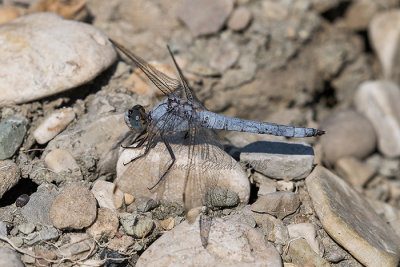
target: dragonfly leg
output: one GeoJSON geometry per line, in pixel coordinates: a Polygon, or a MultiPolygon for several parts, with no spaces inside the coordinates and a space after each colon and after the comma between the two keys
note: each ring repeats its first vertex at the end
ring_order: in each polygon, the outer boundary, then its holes
{"type": "Polygon", "coordinates": [[[174,164],[176,159],[172,149],[169,143],[163,135],[161,135],[161,137],[170,155],[172,160],[166,171],[164,173],[159,179],[153,186],[147,188],[150,190],[154,189],[163,179],[167,174],[174,164]]]}
{"type": "MultiPolygon", "coordinates": [[[[146,148],[143,154],[140,155],[132,159],[125,163],[122,164],[125,166],[134,161],[145,156],[150,150],[150,144],[147,144],[146,148]]],[[[136,147],[127,147],[130,148],[138,148],[136,147]]]]}
{"type": "Polygon", "coordinates": [[[148,138],[148,134],[146,133],[145,135],[145,131],[142,131],[135,139],[132,143],[133,144],[140,142],[135,146],[127,146],[121,145],[122,148],[129,149],[136,149],[141,147],[147,139],[148,138]]]}

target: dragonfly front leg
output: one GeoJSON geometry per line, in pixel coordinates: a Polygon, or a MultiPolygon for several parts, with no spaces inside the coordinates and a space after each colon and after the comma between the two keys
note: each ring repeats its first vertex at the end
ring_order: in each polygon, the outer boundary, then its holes
{"type": "MultiPolygon", "coordinates": [[[[148,143],[144,152],[144,153],[132,159],[125,163],[122,164],[125,166],[134,161],[145,156],[146,155],[147,155],[150,150],[151,145],[149,144],[151,143],[148,143]]],[[[129,148],[139,148],[137,147],[126,147],[129,148]]]]}
{"type": "Polygon", "coordinates": [[[176,159],[172,149],[169,143],[163,134],[161,137],[170,155],[172,160],[169,166],[162,176],[159,179],[156,184],[155,184],[149,188],[148,186],[149,191],[150,190],[154,189],[163,179],[167,174],[174,164],[176,159]]]}
{"type": "Polygon", "coordinates": [[[135,139],[132,143],[133,144],[140,142],[135,146],[127,146],[121,145],[122,148],[127,149],[136,149],[141,147],[147,139],[148,137],[148,133],[146,131],[142,131],[135,139]]]}

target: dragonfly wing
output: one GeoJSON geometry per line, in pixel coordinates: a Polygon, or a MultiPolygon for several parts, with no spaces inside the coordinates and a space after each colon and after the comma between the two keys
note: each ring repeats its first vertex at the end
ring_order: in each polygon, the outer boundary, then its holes
{"type": "Polygon", "coordinates": [[[110,39],[114,46],[116,47],[126,56],[132,61],[133,61],[135,65],[141,69],[151,81],[155,84],[158,89],[168,96],[178,96],[177,94],[181,89],[182,85],[180,81],[176,79],[170,77],[159,71],[150,64],[140,57],[136,55],[120,44],[115,41],[110,39]]]}

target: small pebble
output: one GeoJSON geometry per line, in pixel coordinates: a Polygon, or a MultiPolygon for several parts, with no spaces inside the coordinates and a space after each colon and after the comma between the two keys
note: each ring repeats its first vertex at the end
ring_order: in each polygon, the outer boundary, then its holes
{"type": "Polygon", "coordinates": [[[120,189],[116,188],[115,184],[110,182],[99,180],[97,180],[94,184],[91,190],[91,191],[97,200],[98,203],[101,208],[106,208],[114,210],[119,209],[123,204],[124,195],[122,191],[120,189]]]}
{"type": "Polygon", "coordinates": [[[171,230],[175,225],[175,221],[173,217],[170,217],[166,219],[161,221],[160,223],[161,227],[165,230],[171,230]]]}
{"type": "Polygon", "coordinates": [[[52,139],[62,131],[73,121],[75,117],[75,111],[71,108],[64,108],[54,112],[46,118],[44,120],[36,129],[33,134],[36,141],[40,144],[44,144],[52,139]]]}
{"type": "Polygon", "coordinates": [[[27,130],[28,122],[26,118],[19,115],[10,115],[5,119],[0,122],[0,160],[3,160],[9,158],[14,155],[14,154],[21,145],[27,130]]]}
{"type": "Polygon", "coordinates": [[[279,180],[281,181],[277,181],[276,186],[277,186],[277,190],[282,191],[286,191],[293,192],[295,186],[293,182],[289,181],[279,180]]]}
{"type": "Polygon", "coordinates": [[[81,171],[79,166],[72,155],[68,150],[61,149],[57,149],[48,153],[45,157],[45,162],[48,168],[57,173],[68,172],[80,177],[82,176],[81,171]]]}
{"type": "Polygon", "coordinates": [[[133,195],[126,193],[124,193],[124,201],[126,205],[128,205],[132,203],[135,199],[133,195]]]}
{"type": "Polygon", "coordinates": [[[251,12],[246,8],[242,7],[241,7],[234,10],[228,21],[228,27],[233,30],[236,31],[241,31],[245,29],[249,24],[252,18],[251,12]]]}
{"type": "Polygon", "coordinates": [[[26,235],[32,233],[35,229],[35,225],[31,223],[23,223],[25,224],[18,225],[18,230],[22,233],[26,235]]]}
{"type": "Polygon", "coordinates": [[[30,196],[26,194],[23,194],[21,195],[17,198],[15,203],[16,205],[16,207],[22,207],[26,205],[29,201],[30,200],[30,196]]]}
{"type": "Polygon", "coordinates": [[[3,24],[11,21],[19,17],[20,16],[18,11],[15,7],[9,6],[4,6],[0,7],[0,24],[3,24]]]}
{"type": "Polygon", "coordinates": [[[116,213],[112,210],[107,208],[100,208],[98,211],[97,217],[95,222],[87,229],[87,233],[91,235],[95,240],[99,240],[103,238],[107,240],[112,238],[116,233],[118,229],[119,223],[118,217],[116,213]]]}

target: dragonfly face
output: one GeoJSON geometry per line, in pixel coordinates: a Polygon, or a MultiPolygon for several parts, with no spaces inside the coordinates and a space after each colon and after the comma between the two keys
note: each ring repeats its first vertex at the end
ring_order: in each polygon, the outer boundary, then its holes
{"type": "Polygon", "coordinates": [[[129,128],[133,131],[137,133],[139,133],[146,129],[148,124],[148,117],[143,106],[139,105],[135,105],[125,113],[125,122],[129,128]]]}

